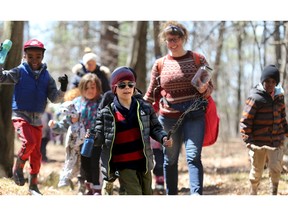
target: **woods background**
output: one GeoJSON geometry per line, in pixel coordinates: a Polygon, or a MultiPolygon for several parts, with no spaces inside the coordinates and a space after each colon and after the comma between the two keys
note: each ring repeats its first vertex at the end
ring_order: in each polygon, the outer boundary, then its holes
{"type": "MultiPolygon", "coordinates": [[[[286,93],[287,93],[288,22],[282,21],[179,21],[187,27],[190,33],[190,37],[186,48],[204,54],[213,69],[213,82],[215,86],[214,96],[220,117],[220,139],[228,144],[230,139],[240,138],[239,131],[239,121],[245,100],[251,88],[259,82],[262,68],[268,64],[275,64],[281,71],[281,83],[286,93]]],[[[48,69],[55,79],[60,75],[67,74],[70,79],[72,75],[71,68],[82,59],[85,47],[90,47],[98,56],[98,63],[105,65],[112,71],[118,66],[125,65],[134,68],[137,74],[137,87],[145,93],[149,80],[150,71],[156,58],[167,53],[165,45],[159,44],[157,38],[161,21],[49,21],[42,22],[20,21],[0,21],[0,42],[10,38],[14,42],[4,67],[6,69],[10,69],[21,63],[23,42],[32,38],[36,38],[43,42],[46,48],[44,60],[48,64],[48,69]]],[[[11,124],[11,99],[14,86],[0,85],[0,176],[11,176],[14,152],[14,130],[11,124]]]]}

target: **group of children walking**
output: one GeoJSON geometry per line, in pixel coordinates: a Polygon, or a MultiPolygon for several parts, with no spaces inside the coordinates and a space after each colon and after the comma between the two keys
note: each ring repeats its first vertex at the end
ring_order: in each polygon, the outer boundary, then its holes
{"type": "MultiPolygon", "coordinates": [[[[64,117],[59,121],[50,120],[48,124],[54,133],[66,133],[65,145],[66,151],[65,163],[60,174],[59,188],[68,186],[74,188],[72,178],[78,177],[78,193],[90,195],[113,194],[113,183],[118,178],[120,185],[120,194],[135,195],[152,195],[152,169],[156,179],[156,188],[163,190],[165,178],[167,195],[178,194],[178,156],[184,141],[189,172],[191,194],[201,195],[203,190],[203,168],[201,160],[201,153],[205,129],[205,115],[206,105],[184,117],[181,128],[174,134],[168,136],[167,130],[172,128],[181,114],[191,106],[191,101],[196,100],[199,94],[204,101],[212,94],[213,86],[210,79],[199,91],[190,85],[191,79],[185,79],[183,72],[179,64],[189,64],[193,77],[197,71],[197,65],[191,57],[191,51],[184,50],[184,45],[188,37],[187,29],[176,22],[166,23],[161,35],[172,55],[167,55],[160,70],[160,60],[156,61],[153,67],[150,84],[145,96],[136,88],[136,74],[133,69],[125,66],[116,68],[111,74],[107,72],[107,68],[100,66],[96,63],[96,55],[90,52],[85,54],[82,62],[73,69],[75,74],[68,90],[68,75],[58,77],[61,87],[57,88],[56,82],[48,72],[46,64],[42,62],[46,50],[43,43],[35,39],[27,41],[24,45],[24,53],[23,62],[18,66],[10,70],[0,70],[0,83],[15,85],[12,106],[12,121],[16,132],[22,144],[17,156],[13,169],[13,178],[15,183],[22,187],[25,183],[23,168],[28,160],[30,164],[29,181],[29,190],[31,194],[41,195],[37,182],[41,164],[41,151],[42,127],[41,116],[45,110],[48,98],[52,103],[62,103],[60,110],[64,117]],[[81,152],[85,138],[89,137],[88,129],[95,129],[95,134],[91,157],[83,156],[81,152]],[[154,91],[161,71],[161,99],[157,101],[160,117],[151,104],[155,98],[154,91]]],[[[240,122],[242,138],[249,150],[251,165],[249,177],[251,184],[251,194],[257,194],[263,170],[266,162],[268,161],[271,194],[276,195],[282,169],[283,149],[284,136],[288,136],[288,128],[287,124],[283,89],[279,86],[280,80],[279,70],[273,65],[269,65],[263,69],[260,82],[252,90],[246,102],[240,122]]],[[[208,65],[205,57],[201,55],[199,60],[201,64],[208,65]]]]}
{"type": "MultiPolygon", "coordinates": [[[[149,139],[150,135],[163,145],[170,146],[172,142],[167,140],[167,135],[158,121],[152,106],[142,100],[134,98],[136,79],[131,69],[124,67],[120,71],[112,73],[111,84],[107,89],[108,75],[100,72],[100,67],[94,67],[91,72],[86,69],[96,64],[95,54],[89,53],[84,55],[85,63],[82,68],[87,70],[76,83],[74,78],[74,86],[67,91],[68,75],[62,76],[57,80],[62,84],[58,90],[55,81],[47,70],[46,64],[42,62],[45,50],[43,43],[33,38],[24,44],[24,62],[14,69],[1,71],[1,84],[15,84],[12,107],[13,111],[12,121],[22,145],[13,168],[13,178],[16,184],[22,187],[25,183],[23,169],[28,159],[30,163],[29,192],[35,195],[42,195],[38,187],[38,176],[41,164],[41,152],[42,126],[41,115],[45,110],[48,98],[53,104],[61,102],[60,111],[65,117],[59,121],[51,120],[47,123],[52,130],[56,134],[66,133],[65,145],[66,151],[65,162],[60,177],[58,187],[61,188],[67,186],[73,187],[72,179],[77,176],[79,185],[78,193],[90,195],[112,194],[114,178],[109,177],[111,173],[100,171],[100,154],[102,162],[112,159],[109,165],[114,168],[108,172],[118,173],[123,194],[152,194],[152,177],[150,172],[153,168],[153,154],[149,139]],[[82,156],[81,152],[87,129],[96,129],[96,122],[103,121],[97,112],[102,101],[103,93],[102,83],[106,83],[106,91],[112,89],[113,99],[108,103],[112,108],[114,114],[109,117],[109,126],[118,121],[123,122],[112,126],[114,131],[109,131],[108,138],[114,140],[115,148],[108,150],[111,155],[107,158],[106,141],[102,141],[108,133],[103,133],[104,127],[97,131],[97,143],[93,147],[91,157],[82,156]],[[105,181],[103,193],[102,189],[102,174],[105,181]],[[120,132],[121,128],[126,128],[126,132],[120,132]],[[133,187],[135,183],[139,188],[133,187]]],[[[101,123],[106,125],[106,121],[101,123]]],[[[105,126],[105,131],[109,128],[105,126]]]]}

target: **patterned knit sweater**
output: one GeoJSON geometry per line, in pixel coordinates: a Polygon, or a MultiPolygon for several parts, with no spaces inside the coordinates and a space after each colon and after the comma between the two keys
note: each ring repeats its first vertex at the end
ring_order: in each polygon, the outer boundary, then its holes
{"type": "Polygon", "coordinates": [[[265,91],[261,83],[260,83],[251,89],[250,95],[247,99],[245,105],[243,109],[243,113],[240,122],[240,130],[243,140],[246,144],[250,143],[259,146],[264,146],[277,147],[283,145],[284,137],[288,135],[288,128],[286,119],[285,106],[284,100],[283,89],[279,87],[275,88],[275,94],[274,99],[265,91]]]}
{"type": "MultiPolygon", "coordinates": [[[[149,87],[144,97],[144,99],[151,103],[155,102],[154,101],[154,96],[153,92],[156,88],[158,84],[156,78],[161,74],[161,95],[165,97],[169,104],[179,104],[187,102],[191,102],[197,96],[203,96],[207,98],[212,92],[213,88],[211,81],[210,81],[208,89],[201,95],[191,84],[192,79],[196,73],[199,67],[195,62],[191,51],[188,51],[184,56],[178,57],[173,57],[169,54],[165,57],[162,68],[162,71],[157,71],[161,68],[157,66],[161,60],[157,59],[152,68],[149,87]]],[[[159,114],[162,115],[173,116],[175,113],[177,117],[181,115],[181,111],[174,109],[170,107],[165,107],[160,102],[159,106],[160,106],[159,114]]],[[[204,56],[199,54],[200,58],[200,64],[203,65],[208,65],[208,64],[204,56]]]]}

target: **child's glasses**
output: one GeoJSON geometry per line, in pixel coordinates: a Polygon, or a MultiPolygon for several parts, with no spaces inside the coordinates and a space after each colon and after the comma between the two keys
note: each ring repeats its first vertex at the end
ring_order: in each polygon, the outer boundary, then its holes
{"type": "Polygon", "coordinates": [[[131,82],[125,83],[126,82],[121,82],[117,84],[117,87],[120,89],[124,89],[127,85],[130,89],[131,88],[135,87],[136,83],[135,82],[131,82]]]}

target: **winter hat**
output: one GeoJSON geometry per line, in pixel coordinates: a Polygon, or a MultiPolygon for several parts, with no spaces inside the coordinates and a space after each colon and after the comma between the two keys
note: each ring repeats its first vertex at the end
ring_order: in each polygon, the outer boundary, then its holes
{"type": "Polygon", "coordinates": [[[29,41],[25,42],[23,49],[24,47],[24,52],[26,49],[35,48],[42,49],[43,51],[47,50],[44,48],[44,44],[38,40],[36,39],[30,39],[32,40],[27,40],[29,41]]]}
{"type": "Polygon", "coordinates": [[[88,53],[83,56],[83,61],[82,59],[84,66],[88,61],[93,60],[96,62],[97,62],[97,55],[93,53],[88,53]]]}
{"type": "Polygon", "coordinates": [[[128,80],[134,82],[135,82],[135,77],[133,73],[130,68],[123,66],[125,67],[119,67],[115,69],[112,73],[110,81],[111,81],[111,88],[114,94],[116,91],[116,84],[121,81],[128,80]]]}
{"type": "Polygon", "coordinates": [[[261,78],[260,79],[262,84],[266,79],[271,78],[275,80],[277,84],[277,86],[280,81],[280,74],[278,68],[274,65],[270,65],[266,66],[262,72],[261,78]]]}

